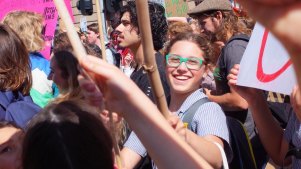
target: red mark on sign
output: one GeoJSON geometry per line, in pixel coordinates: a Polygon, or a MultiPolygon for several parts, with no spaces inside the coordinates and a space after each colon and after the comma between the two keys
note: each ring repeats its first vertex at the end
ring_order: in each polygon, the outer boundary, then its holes
{"type": "Polygon", "coordinates": [[[257,79],[262,82],[266,83],[274,80],[278,77],[292,64],[291,60],[288,60],[283,67],[282,67],[277,71],[274,73],[268,74],[264,73],[263,69],[263,65],[262,64],[264,52],[269,31],[266,28],[265,30],[262,41],[261,45],[260,52],[258,60],[257,75],[257,79]]]}

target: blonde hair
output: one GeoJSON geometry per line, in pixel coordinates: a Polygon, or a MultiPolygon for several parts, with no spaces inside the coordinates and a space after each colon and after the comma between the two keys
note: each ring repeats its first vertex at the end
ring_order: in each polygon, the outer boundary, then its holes
{"type": "Polygon", "coordinates": [[[191,27],[188,23],[180,22],[171,22],[173,23],[169,24],[168,29],[168,33],[171,37],[175,37],[176,35],[180,33],[191,32],[193,31],[191,27]]]}
{"type": "Polygon", "coordinates": [[[44,46],[44,42],[42,34],[43,24],[43,16],[37,13],[26,11],[14,11],[9,13],[4,17],[3,22],[5,24],[11,27],[20,37],[26,46],[27,50],[30,52],[36,52],[42,50],[44,46]]]}

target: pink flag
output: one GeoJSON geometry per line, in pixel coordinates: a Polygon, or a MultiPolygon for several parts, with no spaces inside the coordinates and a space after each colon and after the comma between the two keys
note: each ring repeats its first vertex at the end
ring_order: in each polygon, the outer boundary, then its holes
{"type": "MultiPolygon", "coordinates": [[[[45,47],[43,51],[41,51],[41,52],[46,59],[49,59],[50,55],[51,42],[54,36],[54,34],[57,22],[58,14],[54,4],[53,0],[1,0],[0,3],[0,21],[8,12],[18,10],[22,10],[36,12],[41,14],[44,16],[45,32],[45,47]]],[[[73,18],[71,5],[71,1],[69,0],[64,0],[67,7],[69,13],[72,18],[73,18]]]]}

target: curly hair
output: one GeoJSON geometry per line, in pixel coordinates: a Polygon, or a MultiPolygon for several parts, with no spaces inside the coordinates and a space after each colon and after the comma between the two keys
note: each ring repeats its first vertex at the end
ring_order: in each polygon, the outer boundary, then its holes
{"type": "Polygon", "coordinates": [[[209,40],[204,36],[200,35],[202,34],[197,34],[190,32],[182,32],[184,33],[180,33],[173,38],[167,45],[164,52],[164,55],[167,55],[170,51],[172,47],[176,42],[181,41],[188,41],[196,44],[204,53],[204,55],[205,63],[208,64],[212,63],[211,58],[212,60],[211,54],[212,56],[212,49],[211,49],[209,40]]]}
{"type": "Polygon", "coordinates": [[[7,91],[9,90],[14,91],[20,91],[24,95],[29,95],[32,84],[31,66],[29,56],[25,46],[23,42],[15,32],[8,26],[4,24],[0,24],[0,82],[0,91],[7,91]]]}
{"type": "MultiPolygon", "coordinates": [[[[225,43],[226,42],[233,36],[235,35],[242,34],[250,35],[252,31],[251,29],[247,28],[246,24],[243,23],[236,14],[232,11],[219,11],[220,12],[222,13],[223,18],[221,24],[217,30],[214,34],[214,37],[210,37],[212,38],[211,41],[221,41],[225,43]]],[[[213,11],[208,11],[208,12],[197,14],[192,15],[192,17],[197,18],[204,16],[215,17],[216,17],[218,11],[213,11]]]]}
{"type": "Polygon", "coordinates": [[[5,24],[10,26],[20,37],[23,41],[26,46],[27,50],[30,52],[37,52],[43,49],[44,45],[43,34],[42,36],[43,24],[43,16],[37,13],[26,11],[14,11],[9,13],[4,17],[3,22],[5,24]]]}
{"type": "Polygon", "coordinates": [[[223,20],[221,25],[216,33],[216,39],[221,41],[226,42],[233,36],[239,34],[243,34],[250,35],[252,31],[252,30],[247,28],[245,24],[243,24],[237,15],[235,15],[233,11],[221,11],[223,16],[223,20]],[[227,36],[228,34],[232,35],[231,37],[227,36]]]}
{"type": "Polygon", "coordinates": [[[168,36],[169,34],[172,38],[173,37],[180,33],[187,32],[191,32],[193,31],[191,26],[187,23],[181,22],[173,22],[169,24],[168,27],[168,36]]]}
{"type": "MultiPolygon", "coordinates": [[[[163,48],[163,46],[166,41],[166,36],[168,28],[166,16],[165,18],[165,10],[163,6],[157,3],[153,2],[148,2],[149,7],[150,21],[151,28],[153,41],[154,48],[157,52],[158,51],[163,48]]],[[[138,28],[138,32],[139,34],[138,18],[137,14],[135,1],[129,1],[126,5],[121,8],[121,18],[125,12],[129,12],[130,16],[130,20],[133,27],[138,28]]]]}

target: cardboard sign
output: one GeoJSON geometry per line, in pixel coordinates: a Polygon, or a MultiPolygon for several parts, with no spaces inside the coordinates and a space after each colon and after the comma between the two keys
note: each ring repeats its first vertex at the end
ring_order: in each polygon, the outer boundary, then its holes
{"type": "Polygon", "coordinates": [[[292,91],[292,89],[296,83],[296,79],[293,67],[288,54],[281,43],[272,35],[269,31],[259,24],[256,24],[252,34],[251,38],[241,61],[240,65],[240,69],[238,77],[238,85],[250,87],[257,88],[269,91],[281,93],[289,95],[292,91]]]}
{"type": "MultiPolygon", "coordinates": [[[[54,34],[57,22],[58,14],[54,5],[53,0],[1,0],[0,3],[0,20],[4,19],[3,18],[8,12],[18,10],[22,10],[36,12],[41,14],[44,16],[45,32],[44,36],[45,42],[45,46],[43,51],[41,51],[41,52],[45,58],[49,59],[50,55],[51,42],[54,36],[54,34]]],[[[70,5],[70,0],[64,0],[70,15],[73,19],[71,4],[70,5]]]]}
{"type": "Polygon", "coordinates": [[[167,17],[185,17],[187,16],[188,8],[187,3],[183,0],[165,0],[166,14],[167,17]]]}

